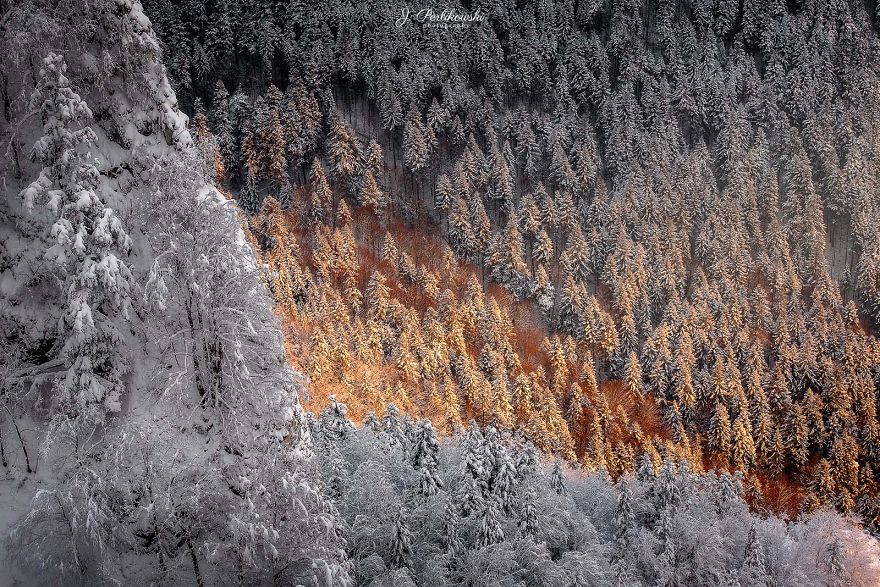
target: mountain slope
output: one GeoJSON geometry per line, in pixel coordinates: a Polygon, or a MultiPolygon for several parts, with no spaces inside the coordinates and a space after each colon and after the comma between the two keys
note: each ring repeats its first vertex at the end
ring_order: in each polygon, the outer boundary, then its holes
{"type": "MultiPolygon", "coordinates": [[[[438,108],[422,123],[414,103],[398,154],[393,131],[363,147],[352,126],[377,123],[363,99],[334,81],[333,90],[352,103],[337,110],[329,85],[328,33],[375,50],[397,40],[379,14],[348,5],[284,5],[292,30],[284,43],[274,28],[282,6],[246,1],[233,9],[251,25],[241,47],[268,43],[260,70],[247,57],[223,62],[258,77],[304,64],[309,74],[252,101],[218,91],[207,118],[194,98],[192,122],[179,111],[150,22],[137,2],[24,0],[0,5],[0,108],[0,187],[0,530],[3,534],[0,582],[12,584],[381,585],[876,584],[876,541],[837,512],[819,511],[793,521],[762,512],[754,479],[775,476],[764,496],[801,475],[803,450],[818,475],[807,510],[831,502],[844,511],[871,511],[871,428],[852,425],[870,421],[871,328],[854,314],[836,324],[842,308],[831,289],[811,305],[810,326],[831,324],[815,354],[845,370],[837,388],[799,395],[811,372],[789,390],[786,344],[801,343],[802,302],[817,291],[776,283],[773,292],[797,293],[772,312],[739,315],[701,256],[683,256],[692,272],[680,307],[666,299],[660,325],[641,307],[634,335],[623,300],[634,300],[645,278],[642,226],[628,220],[615,250],[593,258],[581,225],[605,234],[602,189],[565,193],[567,146],[545,150],[556,172],[538,169],[506,176],[492,148],[493,107],[486,101],[476,124],[464,114],[460,144],[433,145],[438,108]],[[452,438],[438,439],[430,420],[414,421],[389,404],[381,418],[367,414],[357,430],[330,392],[338,389],[359,400],[351,382],[389,386],[407,409],[433,416],[431,384],[445,386],[443,413],[452,438]],[[828,426],[827,434],[754,463],[722,445],[729,431],[741,449],[753,416],[780,445],[790,412],[791,431],[828,426]],[[662,335],[683,346],[676,369],[694,368],[693,378],[675,379],[674,394],[700,393],[692,412],[655,386],[667,370],[662,335]],[[427,183],[413,174],[433,148],[457,177],[439,183],[430,210],[427,183]],[[303,413],[304,379],[289,367],[285,355],[313,375],[316,415],[303,413]],[[580,459],[593,473],[541,457],[530,438],[548,452],[580,459]],[[751,469],[748,484],[739,473],[698,472],[702,464],[751,469]],[[515,176],[515,200],[484,191],[515,176]],[[318,9],[330,8],[330,24],[301,28],[303,13],[320,22],[318,9]],[[753,365],[747,389],[735,385],[738,361],[753,365]],[[571,223],[574,198],[598,207],[571,223]],[[283,67],[275,59],[275,42],[298,55],[283,67]],[[767,416],[760,401],[766,370],[771,373],[767,416]],[[634,274],[632,289],[605,273],[634,274]],[[363,17],[370,27],[348,27],[353,16],[363,17]],[[593,296],[582,305],[569,303],[586,290],[593,296]],[[816,409],[799,413],[785,398],[816,409]],[[292,157],[308,153],[309,172],[292,157]],[[744,326],[728,345],[729,325],[744,326]]],[[[159,19],[198,60],[168,50],[176,76],[189,66],[211,74],[208,52],[230,50],[228,3],[162,3],[159,19]]],[[[575,11],[581,29],[619,29],[620,7],[590,4],[575,11]]],[[[476,53],[466,59],[488,76],[493,33],[481,28],[476,53]]],[[[564,25],[572,6],[539,5],[538,22],[564,25]]],[[[676,19],[708,24],[696,6],[677,9],[676,19]]],[[[382,92],[420,90],[398,79],[382,92]]],[[[388,402],[380,396],[357,406],[361,413],[388,402]]],[[[782,21],[802,8],[793,4],[773,12],[782,21]]],[[[395,52],[388,65],[407,71],[405,55],[395,52]]],[[[630,53],[602,35],[615,59],[630,53]]],[[[537,56],[555,59],[549,36],[537,56]]],[[[845,17],[842,5],[823,13],[822,19],[845,17]]],[[[601,182],[612,188],[619,179],[603,168],[601,182]]],[[[612,87],[627,75],[614,61],[612,87]]],[[[530,27],[528,11],[507,13],[530,27]]],[[[552,132],[540,142],[574,142],[552,132]]],[[[787,239],[772,242],[785,262],[787,239]]],[[[494,10],[492,27],[512,24],[494,10]]],[[[348,76],[360,65],[342,60],[348,76]]]]}
{"type": "Polygon", "coordinates": [[[194,144],[159,61],[160,53],[149,22],[137,3],[122,0],[85,3],[23,2],[3,6],[3,50],[16,58],[2,64],[5,101],[2,135],[11,155],[3,161],[2,240],[2,416],[4,541],[4,584],[95,584],[106,581],[216,584],[231,575],[248,582],[278,581],[341,585],[349,584],[343,545],[335,529],[333,506],[322,496],[310,455],[310,442],[298,396],[301,387],[284,359],[280,333],[251,250],[239,226],[237,209],[214,188],[205,158],[194,144]]]}
{"type": "MultiPolygon", "coordinates": [[[[457,15],[483,15],[455,27],[403,17],[407,3],[252,3],[244,7],[195,1],[176,7],[158,1],[146,4],[167,47],[172,77],[192,112],[203,112],[217,142],[227,184],[251,215],[270,194],[309,231],[333,225],[342,201],[376,216],[354,214],[358,247],[379,248],[375,238],[398,219],[420,233],[442,236],[459,261],[473,265],[478,276],[502,284],[516,300],[532,300],[546,326],[547,338],[578,349],[576,362],[593,364],[597,385],[624,380],[631,396],[648,395],[659,405],[667,436],[690,440],[702,465],[741,470],[768,496],[788,493],[786,510],[832,505],[874,523],[878,520],[877,320],[877,178],[878,40],[875,16],[863,2],[543,2],[538,5],[471,3],[449,5],[457,15]]],[[[567,388],[538,398],[549,413],[559,412],[556,428],[574,438],[592,436],[591,392],[568,394],[567,388]]],[[[601,459],[578,445],[577,456],[595,467],[601,459]]],[[[544,444],[566,453],[555,432],[544,444]]],[[[470,392],[451,374],[459,397],[470,392]]],[[[514,390],[517,372],[512,370],[505,385],[514,390]]],[[[502,408],[493,422],[509,424],[502,408]]],[[[466,363],[468,353],[453,352],[455,360],[466,363]]],[[[630,470],[635,458],[620,456],[630,470]]]]}

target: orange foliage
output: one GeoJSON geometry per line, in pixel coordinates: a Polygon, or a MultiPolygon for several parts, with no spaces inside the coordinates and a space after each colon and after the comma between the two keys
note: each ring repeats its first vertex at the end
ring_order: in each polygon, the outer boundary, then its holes
{"type": "MultiPolygon", "coordinates": [[[[572,344],[575,353],[566,352],[564,369],[566,381],[557,381],[546,341],[549,333],[544,319],[532,302],[516,300],[499,284],[483,282],[481,274],[472,264],[451,260],[446,243],[437,236],[413,230],[391,217],[384,228],[374,216],[362,209],[355,209],[352,229],[357,259],[349,273],[363,298],[374,271],[382,275],[389,296],[424,329],[427,309],[437,309],[437,302],[419,285],[403,277],[396,265],[379,257],[385,232],[392,234],[401,258],[405,253],[420,272],[426,270],[436,276],[441,291],[450,290],[454,296],[454,322],[463,327],[463,347],[474,371],[475,388],[464,390],[458,368],[450,361],[453,347],[440,353],[442,375],[427,374],[424,357],[417,361],[415,376],[404,370],[402,338],[412,339],[408,344],[453,344],[454,332],[444,331],[445,340],[428,340],[427,332],[412,332],[409,327],[395,334],[394,348],[375,355],[361,351],[357,337],[365,335],[367,300],[343,313],[315,309],[315,299],[288,313],[279,312],[283,322],[288,359],[295,368],[314,377],[305,409],[320,412],[333,396],[348,405],[351,418],[361,422],[370,411],[381,413],[391,401],[415,418],[430,417],[441,431],[449,431],[472,417],[482,424],[511,425],[521,430],[541,448],[574,459],[589,461],[594,440],[589,428],[595,417],[596,396],[582,392],[572,400],[570,391],[584,367],[582,353],[592,354],[592,349],[572,344]],[[495,375],[478,367],[487,344],[486,325],[475,320],[473,300],[469,299],[468,283],[481,283],[488,313],[495,302],[503,322],[509,325],[510,338],[487,352],[499,352],[508,347],[517,360],[496,358],[491,368],[501,367],[506,376],[504,399],[493,396],[495,375]],[[524,374],[532,383],[531,399],[525,413],[514,405],[513,384],[524,374]],[[585,398],[595,406],[584,410],[582,416],[571,415],[571,403],[585,398]],[[330,357],[315,356],[314,338],[318,333],[327,340],[320,352],[330,357]],[[313,370],[316,361],[329,360],[329,367],[313,370]]],[[[658,405],[652,397],[634,397],[619,380],[601,384],[607,406],[602,442],[609,447],[629,446],[609,464],[613,476],[632,469],[636,455],[656,447],[669,447],[669,453],[682,454],[682,448],[676,448],[662,422],[658,405]]],[[[328,228],[304,226],[295,211],[281,212],[274,208],[269,213],[283,215],[268,220],[258,215],[249,225],[257,232],[263,226],[282,227],[285,241],[296,244],[296,262],[303,271],[316,268],[313,248],[319,233],[328,228]]],[[[343,280],[331,274],[331,283],[313,284],[310,296],[320,296],[320,288],[325,288],[327,295],[345,296],[343,280]]],[[[262,254],[269,267],[288,262],[289,253],[268,249],[262,254]]]]}

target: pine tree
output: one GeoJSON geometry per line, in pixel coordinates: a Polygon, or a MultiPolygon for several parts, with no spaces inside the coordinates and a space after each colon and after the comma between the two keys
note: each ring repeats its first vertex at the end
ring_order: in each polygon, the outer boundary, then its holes
{"type": "Polygon", "coordinates": [[[483,437],[475,423],[471,422],[462,443],[463,457],[462,466],[459,476],[459,484],[456,497],[456,501],[463,516],[467,517],[476,512],[484,511],[485,506],[485,497],[488,487],[483,448],[483,437]]]}
{"type": "Polygon", "coordinates": [[[375,174],[381,171],[384,161],[384,156],[382,148],[376,140],[372,139],[368,145],[364,154],[364,161],[366,165],[366,169],[373,172],[375,174]]]}
{"type": "Polygon", "coordinates": [[[448,500],[444,511],[443,526],[443,540],[446,551],[450,556],[455,557],[464,550],[464,545],[459,530],[459,523],[457,511],[453,500],[448,500]]]}
{"type": "Polygon", "coordinates": [[[639,457],[636,473],[636,479],[644,483],[651,482],[655,479],[656,473],[654,468],[654,464],[648,454],[644,453],[639,457]]]}
{"type": "Polygon", "coordinates": [[[334,116],[332,122],[328,139],[328,152],[333,178],[345,179],[349,178],[354,174],[361,156],[360,146],[339,116],[334,116]]]}
{"type": "Polygon", "coordinates": [[[491,160],[491,184],[489,188],[489,197],[498,203],[500,209],[503,214],[508,214],[512,206],[514,191],[514,183],[510,168],[508,166],[508,161],[513,157],[510,153],[510,146],[506,142],[502,150],[498,150],[496,145],[492,145],[493,149],[491,160]]]}
{"type": "Polygon", "coordinates": [[[421,120],[421,116],[413,105],[406,117],[406,123],[404,129],[404,161],[407,167],[414,173],[420,171],[428,164],[429,148],[426,139],[426,130],[423,126],[421,120]]]}
{"type": "Polygon", "coordinates": [[[836,496],[836,481],[830,463],[826,458],[820,459],[815,468],[811,484],[811,488],[822,506],[831,507],[836,496]]]}
{"type": "Polygon", "coordinates": [[[766,569],[761,544],[757,536],[756,528],[753,523],[749,530],[745,551],[745,555],[742,567],[742,573],[747,581],[751,584],[759,584],[766,581],[766,569]]]}
{"type": "Polygon", "coordinates": [[[325,174],[324,168],[319,159],[315,158],[311,170],[311,183],[312,187],[311,192],[309,215],[309,222],[314,225],[320,222],[326,223],[329,219],[332,211],[333,199],[333,195],[325,174]]]}
{"type": "Polygon", "coordinates": [[[263,201],[257,189],[257,179],[248,169],[245,175],[245,179],[242,187],[237,197],[237,201],[242,210],[247,213],[253,213],[261,207],[263,201]]]}
{"type": "Polygon", "coordinates": [[[478,256],[478,261],[482,262],[484,257],[488,252],[489,243],[492,236],[491,222],[482,203],[482,199],[477,198],[469,202],[469,218],[472,229],[473,237],[473,253],[478,256]]]}
{"type": "Polygon", "coordinates": [[[555,289],[545,268],[543,265],[539,265],[536,270],[533,291],[534,299],[538,306],[545,314],[549,316],[554,306],[555,293],[555,289]]]}
{"type": "Polygon", "coordinates": [[[382,437],[386,440],[389,450],[399,450],[403,453],[405,458],[408,449],[408,438],[407,429],[411,424],[407,419],[403,419],[397,406],[393,403],[389,403],[386,408],[386,412],[382,419],[382,437]]]}
{"type": "Polygon", "coordinates": [[[736,470],[747,471],[753,465],[756,457],[755,451],[754,442],[748,428],[746,413],[741,412],[737,417],[733,426],[733,434],[731,450],[731,464],[736,470]]]}
{"type": "Polygon", "coordinates": [[[387,263],[393,267],[397,266],[400,255],[396,240],[390,232],[386,232],[382,241],[381,254],[381,258],[383,262],[387,263]]]}
{"type": "Polygon", "coordinates": [[[731,452],[731,426],[727,408],[721,403],[717,403],[710,423],[709,432],[710,448],[719,454],[726,462],[731,452]]]}
{"type": "Polygon", "coordinates": [[[335,396],[331,395],[328,399],[330,403],[321,413],[319,421],[322,433],[326,440],[335,443],[341,442],[349,438],[354,430],[354,424],[347,418],[348,410],[346,405],[337,401],[335,396]]]}
{"type": "Polygon", "coordinates": [[[476,242],[476,237],[469,218],[468,209],[463,199],[459,197],[456,201],[449,216],[449,238],[451,247],[460,258],[467,260],[471,259],[477,249],[476,242]]]}
{"type": "Polygon", "coordinates": [[[546,231],[542,229],[539,233],[535,243],[532,249],[532,257],[536,264],[547,264],[553,260],[554,252],[553,243],[546,231]]]}
{"type": "Polygon", "coordinates": [[[222,81],[217,81],[211,100],[211,107],[209,113],[209,123],[213,133],[216,137],[225,168],[230,171],[237,171],[239,158],[238,150],[235,140],[235,127],[230,115],[230,96],[222,81]]]}
{"type": "Polygon", "coordinates": [[[775,369],[768,396],[770,407],[777,416],[784,417],[788,414],[792,403],[787,381],[784,375],[781,364],[777,363],[775,369]]]}
{"type": "Polygon", "coordinates": [[[536,539],[539,531],[537,513],[535,502],[535,496],[534,491],[530,489],[525,495],[522,500],[520,518],[518,523],[521,534],[532,539],[536,539]]]}
{"type": "Polygon", "coordinates": [[[774,477],[780,477],[784,473],[786,466],[786,452],[782,434],[779,428],[775,427],[772,434],[770,444],[768,448],[768,455],[767,459],[770,472],[774,477]]]}
{"type": "Polygon", "coordinates": [[[856,498],[859,494],[859,464],[858,460],[859,452],[858,444],[851,435],[846,434],[836,440],[831,450],[831,460],[835,478],[836,496],[836,503],[843,512],[848,514],[854,511],[856,498]]]}
{"type": "Polygon", "coordinates": [[[454,189],[452,183],[446,174],[441,174],[437,181],[434,198],[434,207],[438,212],[443,213],[448,209],[454,198],[454,189]]]}
{"type": "Polygon", "coordinates": [[[637,396],[641,396],[643,390],[641,365],[635,352],[630,352],[625,368],[625,374],[626,387],[629,392],[637,396]]]}
{"type": "Polygon", "coordinates": [[[541,215],[535,202],[534,194],[529,193],[520,200],[519,207],[518,224],[524,236],[535,238],[541,229],[541,215]]]}
{"type": "Polygon", "coordinates": [[[810,439],[807,420],[800,404],[794,404],[791,416],[791,424],[789,428],[789,437],[787,443],[792,461],[796,467],[800,468],[806,465],[809,455],[809,443],[810,439]]]}
{"type": "Polygon", "coordinates": [[[408,567],[412,554],[412,546],[413,534],[409,527],[406,513],[402,505],[392,520],[393,525],[391,539],[391,558],[392,564],[399,568],[408,567]]]}
{"type": "Polygon", "coordinates": [[[571,166],[570,162],[561,145],[557,143],[552,151],[552,158],[550,166],[551,175],[557,187],[562,190],[571,191],[576,187],[575,182],[575,176],[571,166]]]}
{"type": "Polygon", "coordinates": [[[412,463],[419,477],[419,485],[418,490],[419,494],[425,497],[433,497],[444,485],[437,472],[438,463],[437,456],[440,448],[430,421],[424,420],[418,426],[413,448],[412,463]]]}
{"type": "Polygon", "coordinates": [[[504,534],[500,521],[500,514],[498,506],[494,499],[490,499],[486,501],[480,516],[478,535],[478,546],[484,547],[503,542],[505,538],[504,534]]]}
{"type": "Polygon", "coordinates": [[[273,109],[270,112],[269,127],[263,148],[265,149],[268,160],[266,175],[276,195],[280,194],[287,180],[288,163],[286,157],[286,147],[284,131],[277,110],[273,109]]]}
{"type": "Polygon", "coordinates": [[[97,138],[90,126],[93,114],[83,99],[69,87],[64,57],[51,52],[43,60],[31,102],[44,118],[43,134],[34,145],[31,158],[43,165],[39,177],[22,192],[25,208],[32,211],[37,204],[44,206],[53,223],[49,231],[53,244],[45,251],[44,259],[52,265],[59,276],[63,310],[58,322],[58,343],[54,350],[64,367],[63,375],[58,379],[59,403],[70,403],[72,413],[101,422],[106,412],[119,412],[126,362],[120,350],[122,337],[114,319],[128,317],[132,276],[124,257],[131,248],[131,241],[114,210],[106,206],[98,194],[102,175],[92,163],[86,149],[95,145],[97,138]]]}
{"type": "Polygon", "coordinates": [[[612,563],[627,566],[627,561],[632,557],[635,539],[636,520],[633,508],[633,498],[632,491],[627,480],[623,479],[618,484],[618,492],[617,506],[612,523],[614,535],[614,545],[612,557],[612,563]]]}
{"type": "Polygon", "coordinates": [[[560,259],[560,264],[565,273],[581,281],[585,281],[590,273],[590,254],[587,243],[579,226],[576,225],[568,239],[567,246],[560,259]]]}
{"type": "Polygon", "coordinates": [[[564,477],[560,460],[556,459],[554,462],[554,466],[551,475],[550,482],[550,486],[557,494],[562,495],[566,493],[564,477]]]}
{"type": "Polygon", "coordinates": [[[523,258],[521,236],[515,223],[511,219],[503,231],[496,233],[489,244],[485,261],[486,266],[489,270],[493,280],[503,284],[517,297],[524,297],[527,293],[527,266],[523,258]]]}
{"type": "Polygon", "coordinates": [[[373,172],[368,170],[361,181],[358,196],[358,203],[366,207],[383,219],[387,202],[385,196],[378,186],[374,177],[373,172]]]}

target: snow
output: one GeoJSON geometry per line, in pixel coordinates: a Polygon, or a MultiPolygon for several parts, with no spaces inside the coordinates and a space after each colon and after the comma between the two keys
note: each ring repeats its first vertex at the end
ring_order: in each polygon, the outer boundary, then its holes
{"type": "MultiPolygon", "coordinates": [[[[91,154],[97,169],[82,180],[100,179],[96,191],[79,189],[71,209],[85,214],[98,213],[91,234],[75,228],[67,218],[54,218],[46,225],[44,242],[33,240],[40,232],[39,217],[59,215],[66,194],[61,190],[45,191],[53,182],[42,172],[31,186],[7,186],[2,212],[16,213],[15,202],[20,200],[33,214],[22,215],[18,226],[13,226],[0,214],[3,255],[16,263],[0,273],[0,291],[5,308],[15,308],[8,318],[33,326],[28,334],[39,340],[42,332],[55,330],[51,320],[42,325],[39,318],[55,316],[60,309],[51,282],[37,288],[28,279],[28,269],[43,267],[43,259],[62,267],[70,262],[66,249],[82,258],[93,244],[131,252],[131,268],[153,295],[154,309],[165,309],[169,291],[150,239],[154,227],[143,224],[145,202],[152,192],[143,185],[181,156],[195,157],[185,115],[177,109],[175,97],[159,64],[147,58],[144,80],[149,91],[143,95],[137,85],[124,85],[120,76],[110,86],[78,86],[84,76],[99,75],[102,65],[91,52],[84,52],[82,70],[73,65],[59,84],[71,83],[86,101],[95,101],[101,117],[91,129],[71,135],[71,141],[91,139],[91,154]],[[38,207],[34,205],[42,198],[49,200],[38,207]],[[22,200],[15,193],[23,188],[22,200]]],[[[68,317],[71,336],[64,350],[76,357],[68,372],[68,384],[82,385],[84,402],[104,401],[103,408],[111,413],[120,411],[126,427],[121,438],[113,439],[110,431],[123,420],[110,420],[107,442],[119,451],[135,439],[168,440],[168,448],[185,457],[187,467],[217,472],[216,454],[222,450],[217,437],[194,432],[196,408],[181,410],[178,394],[161,394],[158,402],[153,392],[168,372],[157,341],[146,339],[158,329],[151,315],[130,316],[121,309],[118,345],[128,364],[125,395],[107,394],[91,373],[94,366],[90,355],[76,356],[78,345],[93,338],[97,315],[85,297],[74,298],[68,317]]],[[[39,475],[27,475],[8,436],[3,438],[10,465],[0,483],[0,533],[4,534],[29,511],[32,500],[51,496],[67,463],[55,470],[45,459],[56,449],[39,450],[47,431],[45,423],[21,421],[28,431],[24,436],[39,475]]],[[[241,273],[256,276],[255,259],[238,224],[235,209],[214,187],[203,183],[196,190],[205,225],[221,219],[213,235],[221,246],[229,245],[241,273]]],[[[126,285],[127,262],[112,251],[94,260],[83,259],[82,287],[99,286],[117,296],[126,285]]],[[[121,13],[122,42],[157,47],[139,4],[120,0],[115,3],[131,13],[121,13]]],[[[284,437],[283,425],[295,424],[301,416],[293,385],[281,385],[273,391],[277,409],[272,415],[282,427],[270,430],[272,437],[284,437]]],[[[37,573],[29,580],[7,559],[8,540],[0,541],[1,586],[41,584],[37,573]]],[[[254,356],[235,339],[233,357],[240,365],[238,376],[255,381],[275,374],[261,366],[256,377],[248,363],[254,356]]],[[[90,506],[83,510],[83,531],[96,538],[104,531],[103,512],[90,506]]],[[[216,259],[206,245],[203,264],[207,269],[228,270],[229,259],[216,259]]],[[[20,138],[36,143],[41,122],[36,116],[20,138]]],[[[259,339],[267,331],[248,317],[244,326],[245,334],[259,339]]],[[[262,540],[277,540],[280,535],[275,529],[262,531],[262,540]]],[[[253,299],[270,315],[266,293],[253,299]]],[[[136,478],[146,473],[137,466],[123,472],[136,478]]],[[[227,465],[238,465],[238,459],[222,453],[227,465]]],[[[274,364],[280,378],[286,378],[282,362],[274,364]]],[[[283,350],[263,348],[270,355],[283,356],[283,350]]],[[[280,550],[270,543],[266,550],[276,557],[280,550]]],[[[40,373],[31,379],[41,386],[46,379],[40,373]]],[[[303,451],[292,446],[293,463],[303,451]]],[[[59,116],[68,120],[75,110],[69,109],[59,116]]],[[[85,106],[76,111],[81,115],[91,114],[85,106]]],[[[251,441],[263,436],[254,428],[251,441]]],[[[297,551],[286,548],[284,554],[293,556],[297,551]]],[[[78,55],[71,51],[68,56],[75,63],[78,55]]],[[[254,396],[255,404],[267,400],[254,396]]]]}
{"type": "MultiPolygon", "coordinates": [[[[296,395],[301,388],[297,375],[284,366],[280,335],[269,310],[269,296],[258,280],[255,256],[237,222],[237,209],[207,179],[173,91],[156,60],[148,59],[139,91],[113,77],[111,87],[78,88],[86,99],[101,105],[93,139],[95,166],[102,175],[95,191],[80,190],[74,209],[103,211],[90,236],[97,244],[122,250],[85,263],[82,286],[100,285],[112,294],[128,293],[127,260],[135,277],[136,313],[123,308],[108,324],[121,330],[114,342],[125,359],[125,394],[107,393],[94,376],[90,352],[76,357],[67,377],[84,377],[86,404],[100,403],[112,414],[98,436],[107,452],[93,463],[97,478],[76,479],[66,486],[69,461],[50,461],[55,445],[36,455],[47,431],[45,422],[19,418],[38,473],[26,474],[14,440],[5,440],[10,462],[7,477],[0,479],[0,533],[12,527],[38,503],[35,515],[49,515],[48,498],[57,494],[74,504],[81,491],[88,497],[78,519],[94,542],[103,542],[108,523],[114,523],[90,490],[103,483],[123,494],[167,483],[169,493],[144,501],[124,496],[140,509],[132,526],[147,529],[156,515],[186,518],[173,508],[216,500],[216,509],[201,513],[232,534],[233,540],[198,536],[197,552],[214,560],[218,574],[236,561],[263,563],[309,552],[312,569],[327,583],[346,581],[337,560],[339,547],[331,503],[323,502],[307,470],[297,468],[310,456],[310,431],[295,429],[304,419],[296,395]],[[206,344],[218,344],[225,350],[220,368],[195,364],[206,344]],[[193,494],[171,496],[171,482],[188,473],[200,477],[190,481],[193,494]],[[280,493],[291,516],[276,525],[271,499],[280,493]],[[302,434],[290,446],[276,442],[292,433],[302,434]],[[196,381],[208,390],[195,396],[196,381]],[[238,479],[233,493],[223,484],[238,479]]],[[[512,548],[535,548],[548,568],[601,577],[606,547],[599,548],[597,526],[607,533],[615,488],[603,478],[564,471],[558,460],[551,469],[537,473],[533,486],[543,488],[532,507],[540,511],[542,543],[512,540],[518,529],[493,500],[475,505],[468,525],[479,544],[464,570],[480,580],[480,561],[489,569],[513,564],[512,548]],[[546,544],[562,551],[574,542],[596,544],[595,551],[570,553],[551,561],[546,544]]],[[[391,556],[400,565],[413,555],[410,526],[430,519],[406,500],[441,497],[445,488],[487,493],[489,471],[496,467],[495,491],[504,492],[514,485],[512,460],[504,460],[503,447],[476,442],[465,455],[438,457],[430,424],[420,426],[420,444],[410,448],[411,433],[401,425],[376,438],[341,429],[364,445],[329,452],[319,464],[335,463],[354,484],[364,479],[351,472],[370,470],[395,494],[391,556]],[[416,453],[416,474],[407,468],[416,453]]],[[[16,319],[30,327],[22,333],[38,340],[55,328],[40,321],[64,308],[48,282],[35,285],[29,277],[45,258],[61,266],[71,262],[64,250],[86,256],[90,235],[64,217],[53,224],[49,234],[55,243],[43,242],[26,223],[38,221],[29,216],[14,227],[0,214],[0,235],[15,268],[0,272],[0,292],[16,319]]],[[[156,40],[138,2],[114,0],[121,10],[120,42],[148,55],[156,40]]],[[[712,563],[730,535],[690,513],[675,521],[696,544],[693,553],[712,563]]],[[[72,334],[63,353],[94,339],[97,321],[106,310],[83,294],[69,305],[72,334]]],[[[865,576],[872,576],[880,561],[877,542],[849,526],[844,532],[851,555],[865,561],[865,576]]],[[[113,580],[142,579],[155,571],[155,558],[116,553],[113,580]]],[[[392,502],[373,503],[375,483],[363,493],[344,493],[347,519],[357,529],[369,508],[388,511],[392,502]]],[[[65,196],[43,175],[22,191],[26,208],[47,195],[46,209],[56,215],[65,196]]],[[[422,120],[407,120],[407,165],[421,168],[427,155],[422,120]]],[[[378,513],[363,540],[364,563],[386,570],[374,551],[389,545],[378,513]]],[[[716,503],[731,480],[723,477],[720,491],[694,491],[711,512],[731,504],[716,503]]],[[[12,566],[0,575],[0,586],[38,584],[12,566]]],[[[740,534],[749,515],[738,501],[739,513],[717,517],[740,534]]],[[[771,546],[788,559],[799,542],[788,535],[771,546]]],[[[761,521],[763,534],[782,537],[788,530],[774,519],[761,521]]],[[[94,56],[85,53],[82,66],[91,76],[100,68],[94,56]]],[[[58,81],[76,83],[86,74],[73,68],[58,81]]],[[[315,427],[320,435],[341,432],[322,423],[315,427]]],[[[388,576],[408,580],[409,570],[395,569],[388,576]]],[[[6,562],[7,542],[1,541],[0,561],[6,562]]],[[[63,361],[42,368],[63,369],[63,361]]],[[[61,119],[77,114],[68,108],[61,119]]],[[[809,549],[820,543],[806,539],[809,549]]],[[[647,504],[644,490],[637,498],[647,504]]]]}

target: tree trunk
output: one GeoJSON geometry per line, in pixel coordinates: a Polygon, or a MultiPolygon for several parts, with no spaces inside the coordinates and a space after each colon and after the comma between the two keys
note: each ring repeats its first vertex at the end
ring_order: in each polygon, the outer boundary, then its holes
{"type": "Polygon", "coordinates": [[[2,430],[2,426],[0,426],[0,459],[2,459],[2,464],[4,468],[8,467],[8,462],[6,458],[5,452],[5,448],[3,443],[2,430]]]}
{"type": "MultiPolygon", "coordinates": [[[[26,469],[29,474],[34,472],[31,467],[28,452],[19,427],[14,416],[6,405],[6,409],[10,416],[10,420],[11,420],[16,431],[25,458],[26,464],[26,469]]],[[[4,460],[5,462],[5,455],[4,460]]]]}
{"type": "Polygon", "coordinates": [[[190,539],[187,539],[186,542],[189,552],[196,580],[198,587],[204,587],[204,582],[201,575],[200,568],[196,552],[194,548],[190,539]]]}

